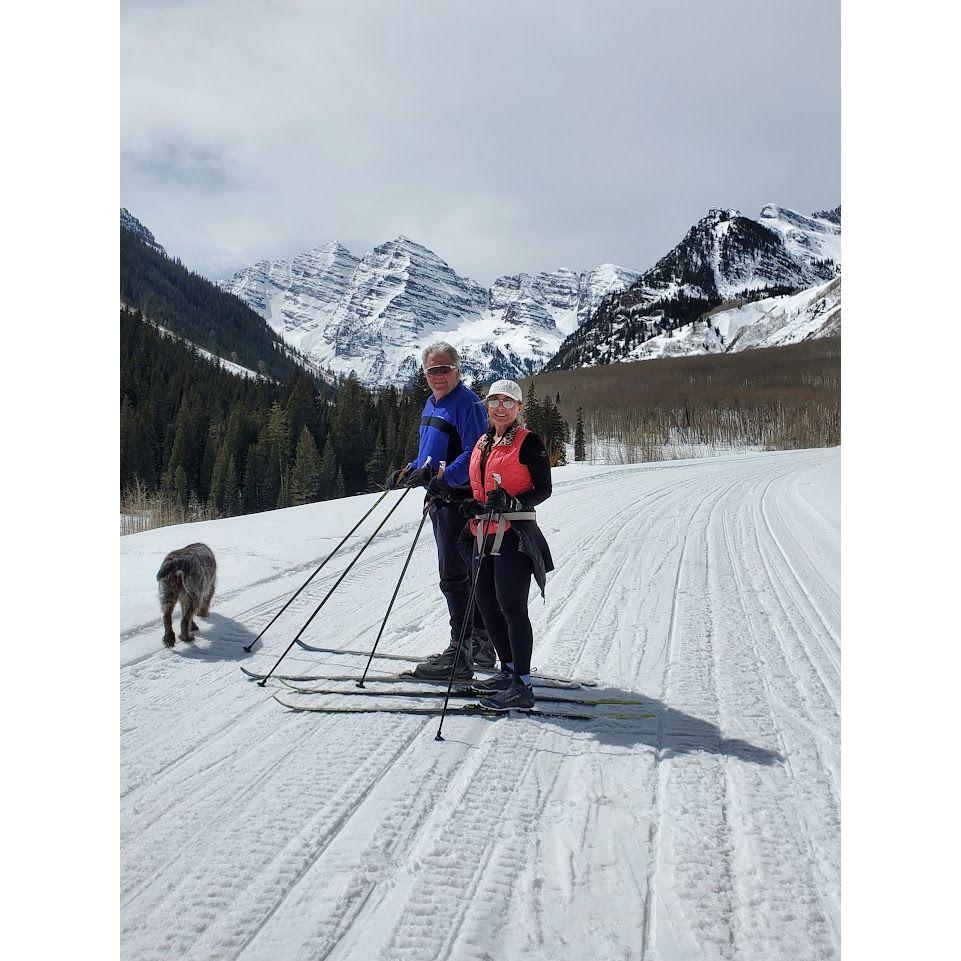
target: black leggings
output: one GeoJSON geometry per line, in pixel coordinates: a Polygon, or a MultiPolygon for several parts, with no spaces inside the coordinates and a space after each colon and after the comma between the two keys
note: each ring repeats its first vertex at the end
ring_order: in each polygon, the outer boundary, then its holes
{"type": "MultiPolygon", "coordinates": [[[[532,629],[528,613],[528,597],[533,571],[531,559],[519,551],[517,534],[511,529],[506,532],[498,556],[485,555],[476,581],[475,600],[502,666],[513,661],[515,674],[525,675],[530,673],[533,640],[532,629]]],[[[472,560],[474,574],[478,561],[475,555],[472,560]]],[[[487,547],[488,552],[494,537],[488,536],[487,547]]]]}

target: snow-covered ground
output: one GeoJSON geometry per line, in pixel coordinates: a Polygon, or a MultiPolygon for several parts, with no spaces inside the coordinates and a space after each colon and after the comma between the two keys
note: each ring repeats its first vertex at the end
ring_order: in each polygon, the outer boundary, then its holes
{"type": "MultiPolygon", "coordinates": [[[[288,712],[238,669],[269,667],[353,555],[345,548],[267,634],[265,647],[245,656],[243,648],[374,499],[374,495],[128,536],[121,540],[122,858],[122,950],[124,959],[468,961],[640,959],[644,961],[834,959],[839,953],[839,449],[750,454],[629,466],[572,465],[555,472],[555,493],[538,511],[557,563],[544,601],[532,597],[536,665],[545,672],[593,678],[603,691],[638,694],[655,718],[584,722],[450,717],[442,744],[434,741],[437,719],[383,714],[336,716],[288,712]],[[195,645],[163,650],[154,576],[165,551],[198,539],[212,545],[220,565],[218,595],[195,645]]],[[[304,635],[317,644],[370,647],[419,520],[418,496],[410,495],[304,635]]],[[[444,645],[446,621],[429,530],[417,550],[381,646],[389,652],[427,654],[444,645]]],[[[291,672],[356,671],[359,659],[295,649],[284,664],[291,672]]]]}

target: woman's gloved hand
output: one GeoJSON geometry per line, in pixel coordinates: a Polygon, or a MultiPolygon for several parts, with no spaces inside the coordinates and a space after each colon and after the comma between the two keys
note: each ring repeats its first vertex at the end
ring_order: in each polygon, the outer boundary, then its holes
{"type": "Polygon", "coordinates": [[[493,491],[489,491],[487,500],[484,506],[485,510],[499,513],[512,512],[522,509],[520,503],[517,499],[510,495],[502,488],[498,488],[493,491]]]}

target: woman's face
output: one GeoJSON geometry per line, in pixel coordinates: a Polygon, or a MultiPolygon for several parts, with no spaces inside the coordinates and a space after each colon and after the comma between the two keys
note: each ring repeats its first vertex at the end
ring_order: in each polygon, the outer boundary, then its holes
{"type": "Polygon", "coordinates": [[[502,394],[496,394],[488,397],[486,403],[490,422],[494,426],[498,433],[502,433],[514,423],[523,407],[522,403],[516,401],[502,394]]]}

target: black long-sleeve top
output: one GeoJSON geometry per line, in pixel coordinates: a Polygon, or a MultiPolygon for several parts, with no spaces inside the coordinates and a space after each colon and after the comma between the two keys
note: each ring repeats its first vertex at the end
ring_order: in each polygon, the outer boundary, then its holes
{"type": "Polygon", "coordinates": [[[551,469],[547,453],[542,441],[537,433],[529,432],[521,445],[518,455],[519,461],[527,467],[531,475],[533,486],[532,490],[516,497],[525,510],[532,509],[549,498],[552,493],[551,469]]]}

